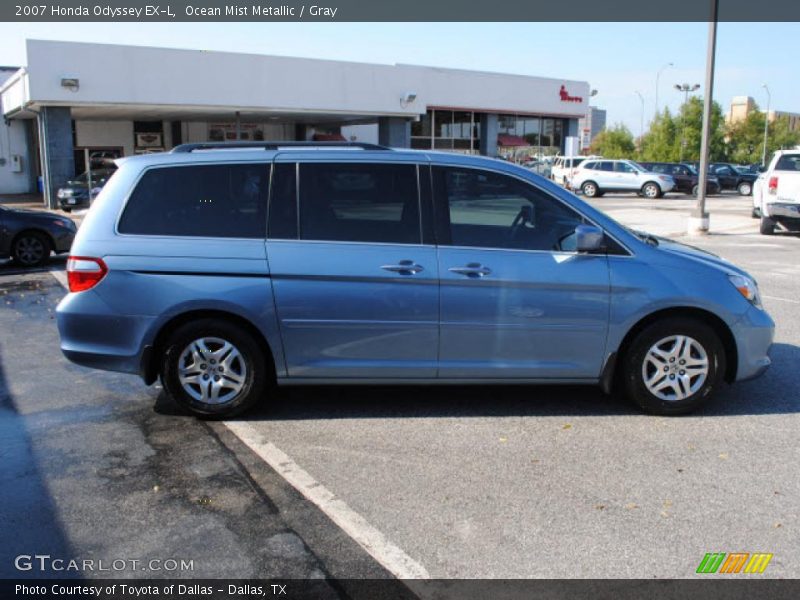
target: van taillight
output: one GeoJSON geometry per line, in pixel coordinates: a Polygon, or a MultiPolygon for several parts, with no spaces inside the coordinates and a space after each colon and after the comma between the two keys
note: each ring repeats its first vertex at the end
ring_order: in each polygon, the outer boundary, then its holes
{"type": "Polygon", "coordinates": [[[103,260],[98,258],[78,256],[69,256],[67,262],[67,275],[69,290],[71,292],[78,292],[90,289],[96,285],[101,281],[108,271],[107,267],[103,260]]]}
{"type": "Polygon", "coordinates": [[[776,176],[772,176],[769,180],[768,185],[768,189],[769,193],[774,194],[778,193],[777,192],[778,182],[778,177],[776,176]]]}

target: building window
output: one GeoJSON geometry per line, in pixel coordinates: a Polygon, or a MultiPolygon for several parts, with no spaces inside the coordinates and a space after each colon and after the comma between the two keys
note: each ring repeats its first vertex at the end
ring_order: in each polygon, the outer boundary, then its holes
{"type": "Polygon", "coordinates": [[[475,154],[479,152],[480,143],[479,139],[480,119],[479,115],[470,111],[430,110],[417,122],[412,123],[411,134],[411,147],[418,149],[432,149],[475,154]]]}

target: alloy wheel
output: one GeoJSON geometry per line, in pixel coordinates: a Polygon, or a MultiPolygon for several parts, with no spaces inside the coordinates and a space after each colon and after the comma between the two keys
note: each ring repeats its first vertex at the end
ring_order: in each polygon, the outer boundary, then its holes
{"type": "Polygon", "coordinates": [[[652,345],[645,356],[642,366],[642,376],[645,386],[651,394],[662,400],[669,401],[680,401],[692,396],[704,385],[709,373],[709,360],[706,350],[698,341],[688,336],[680,335],[673,335],[661,339],[652,345]]]}
{"type": "Polygon", "coordinates": [[[243,356],[235,346],[222,338],[214,337],[204,337],[195,340],[188,344],[181,354],[178,361],[178,377],[183,390],[193,399],[206,404],[225,404],[235,399],[244,388],[247,377],[247,366],[243,356]]]}

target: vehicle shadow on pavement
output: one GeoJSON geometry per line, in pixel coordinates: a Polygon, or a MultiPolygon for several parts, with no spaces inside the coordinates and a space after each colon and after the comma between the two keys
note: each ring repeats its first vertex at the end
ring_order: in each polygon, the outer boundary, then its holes
{"type": "MultiPolygon", "coordinates": [[[[644,414],[620,394],[604,395],[596,386],[552,385],[431,385],[427,386],[304,386],[279,388],[274,393],[274,397],[239,418],[243,420],[290,420],[391,418],[546,416],[635,416],[644,414]]],[[[756,380],[723,386],[709,403],[696,412],[681,418],[717,417],[768,414],[788,414],[800,412],[800,383],[797,379],[797,366],[800,362],[800,346],[779,343],[772,346],[771,354],[773,364],[766,374],[756,380]]],[[[156,413],[175,415],[185,414],[161,391],[155,405],[156,413]]]]}
{"type": "Polygon", "coordinates": [[[63,571],[41,571],[32,555],[49,555],[55,558],[69,557],[74,555],[57,512],[55,502],[49,491],[35,452],[30,434],[24,420],[19,414],[4,373],[3,362],[0,355],[0,454],[3,464],[3,469],[0,475],[0,529],[3,533],[0,554],[0,578],[71,578],[80,577],[73,572],[63,571]],[[22,570],[16,569],[16,558],[23,556],[19,564],[22,570]]]}

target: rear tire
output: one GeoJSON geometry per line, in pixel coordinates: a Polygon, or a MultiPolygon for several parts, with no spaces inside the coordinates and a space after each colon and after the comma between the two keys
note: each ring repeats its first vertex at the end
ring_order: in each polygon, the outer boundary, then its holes
{"type": "Polygon", "coordinates": [[[766,235],[774,235],[775,232],[776,222],[771,218],[762,214],[760,218],[760,225],[759,229],[761,234],[766,235]]]}
{"type": "Polygon", "coordinates": [[[761,217],[761,213],[759,208],[753,207],[751,213],[751,217],[755,219],[759,219],[761,217]]]}
{"type": "Polygon", "coordinates": [[[626,395],[647,413],[667,416],[689,413],[705,403],[719,385],[725,370],[725,353],[720,339],[712,328],[698,320],[682,317],[669,317],[652,323],[636,335],[623,356],[622,367],[622,378],[626,395]]]}
{"type": "Polygon", "coordinates": [[[265,399],[269,381],[268,359],[261,347],[251,334],[236,324],[220,319],[204,318],[184,324],[172,333],[165,344],[161,367],[161,379],[167,393],[180,405],[193,414],[201,417],[226,418],[242,413],[265,399]]]}

